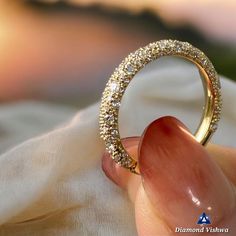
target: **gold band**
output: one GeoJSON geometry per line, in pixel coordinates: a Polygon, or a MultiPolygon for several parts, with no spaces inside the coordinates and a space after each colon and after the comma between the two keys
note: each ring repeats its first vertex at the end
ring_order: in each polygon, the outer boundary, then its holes
{"type": "Polygon", "coordinates": [[[122,97],[128,85],[137,72],[141,70],[145,65],[163,56],[176,56],[184,58],[194,63],[199,69],[202,79],[205,95],[205,103],[204,110],[200,124],[195,134],[195,137],[198,142],[204,145],[208,142],[211,136],[217,128],[217,124],[220,118],[221,108],[222,104],[221,100],[220,83],[219,78],[211,62],[203,52],[186,42],[182,42],[175,40],[162,40],[150,44],[128,55],[116,69],[110,78],[104,90],[100,109],[100,134],[105,143],[106,148],[115,162],[135,173],[137,173],[137,162],[125,150],[121,142],[118,125],[118,121],[119,109],[122,97]]]}

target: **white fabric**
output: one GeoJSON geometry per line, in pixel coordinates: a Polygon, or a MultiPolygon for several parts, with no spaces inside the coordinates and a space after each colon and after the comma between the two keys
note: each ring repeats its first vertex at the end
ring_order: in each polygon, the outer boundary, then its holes
{"type": "MultiPolygon", "coordinates": [[[[99,137],[98,120],[99,104],[94,105],[76,114],[74,110],[66,107],[32,102],[24,102],[0,107],[1,152],[0,159],[0,236],[55,235],[100,235],[104,236],[119,235],[132,236],[136,235],[133,210],[125,193],[113,184],[106,178],[101,169],[101,156],[104,150],[103,144],[99,137]]],[[[197,70],[188,64],[184,64],[176,59],[172,60],[160,60],[158,64],[153,64],[149,66],[133,80],[128,88],[122,103],[120,114],[121,134],[125,136],[140,134],[148,123],[159,116],[168,115],[175,115],[183,121],[193,130],[199,117],[203,93],[197,70]]],[[[214,136],[214,142],[236,147],[235,139],[236,127],[236,84],[222,77],[222,84],[224,103],[223,115],[219,129],[214,136]]]]}

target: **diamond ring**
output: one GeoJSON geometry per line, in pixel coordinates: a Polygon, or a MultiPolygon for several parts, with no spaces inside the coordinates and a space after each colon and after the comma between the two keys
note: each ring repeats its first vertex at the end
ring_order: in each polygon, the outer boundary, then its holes
{"type": "Polygon", "coordinates": [[[115,70],[107,83],[102,97],[99,120],[100,126],[100,134],[105,143],[106,148],[115,162],[134,173],[138,174],[138,163],[126,151],[121,142],[121,138],[119,132],[118,121],[119,109],[123,95],[127,87],[137,72],[138,72],[147,64],[163,56],[174,56],[181,57],[194,63],[198,68],[202,78],[205,95],[205,104],[203,114],[198,128],[194,135],[197,141],[203,145],[207,143],[214,132],[217,128],[217,124],[220,118],[222,104],[221,97],[221,87],[218,74],[211,62],[203,52],[188,43],[175,40],[162,40],[150,44],[135,51],[127,56],[115,70]]]}

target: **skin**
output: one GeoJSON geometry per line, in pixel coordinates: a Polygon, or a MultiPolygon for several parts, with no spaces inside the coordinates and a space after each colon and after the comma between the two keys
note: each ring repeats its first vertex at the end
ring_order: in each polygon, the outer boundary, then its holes
{"type": "MultiPolygon", "coordinates": [[[[102,166],[105,173],[113,182],[128,192],[129,197],[134,205],[137,230],[139,236],[156,236],[175,235],[175,227],[198,227],[197,222],[200,215],[204,212],[210,217],[211,223],[210,227],[219,227],[224,228],[228,227],[230,231],[227,235],[236,235],[236,193],[235,189],[236,181],[236,149],[210,144],[204,147],[198,143],[181,122],[172,117],[163,117],[151,123],[146,129],[141,137],[136,137],[124,139],[123,143],[126,149],[134,158],[138,159],[141,176],[129,173],[126,169],[119,167],[110,157],[108,153],[104,153],[103,157],[102,166]]],[[[212,233],[209,235],[225,235],[225,233],[212,233]]],[[[176,235],[193,235],[186,233],[179,233],[176,235]]],[[[208,235],[206,232],[200,235],[208,235]]]]}

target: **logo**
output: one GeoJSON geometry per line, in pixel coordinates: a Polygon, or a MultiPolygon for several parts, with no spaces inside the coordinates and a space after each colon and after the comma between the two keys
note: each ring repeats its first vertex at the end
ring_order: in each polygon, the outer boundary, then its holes
{"type": "Polygon", "coordinates": [[[204,224],[205,225],[211,224],[211,222],[209,218],[209,215],[208,217],[204,211],[200,216],[198,221],[197,224],[202,225],[204,224]]]}
{"type": "Polygon", "coordinates": [[[199,216],[199,218],[196,224],[200,226],[191,228],[181,227],[176,227],[175,229],[175,233],[227,233],[229,232],[229,228],[225,228],[213,227],[209,226],[211,223],[210,217],[204,212],[199,216]]]}

